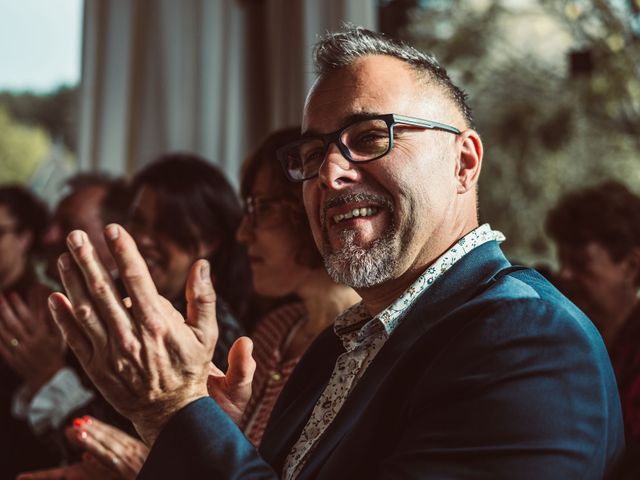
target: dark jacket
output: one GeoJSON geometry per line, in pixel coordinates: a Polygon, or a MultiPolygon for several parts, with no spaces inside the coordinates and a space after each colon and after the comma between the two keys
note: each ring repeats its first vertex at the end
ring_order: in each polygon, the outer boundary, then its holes
{"type": "MultiPolygon", "coordinates": [[[[604,346],[591,321],[534,270],[512,268],[495,242],[488,242],[469,253],[431,286],[417,301],[377,355],[308,459],[299,478],[338,479],[373,478],[602,479],[612,468],[624,445],[620,405],[612,369],[604,346]]],[[[201,399],[185,407],[168,423],[157,440],[139,478],[165,478],[279,478],[286,455],[298,437],[331,374],[337,357],[345,350],[331,329],[317,339],[302,359],[279,398],[264,436],[260,453],[254,450],[212,399],[201,399]]]]}

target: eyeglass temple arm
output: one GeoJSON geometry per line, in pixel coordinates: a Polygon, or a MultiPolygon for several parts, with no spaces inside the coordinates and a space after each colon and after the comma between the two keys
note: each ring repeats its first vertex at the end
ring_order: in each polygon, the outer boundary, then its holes
{"type": "Polygon", "coordinates": [[[461,131],[455,127],[445,124],[433,121],[400,115],[394,115],[394,121],[422,127],[432,129],[437,129],[446,131],[457,134],[461,134],[461,131]]]}

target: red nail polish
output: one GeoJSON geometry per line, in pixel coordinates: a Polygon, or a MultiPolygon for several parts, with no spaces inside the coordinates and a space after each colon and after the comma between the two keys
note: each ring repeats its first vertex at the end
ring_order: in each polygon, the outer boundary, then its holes
{"type": "Polygon", "coordinates": [[[91,418],[88,416],[84,416],[83,415],[82,420],[85,422],[89,424],[90,422],[91,424],[91,418]]]}
{"type": "Polygon", "coordinates": [[[77,418],[73,420],[73,425],[75,428],[79,428],[83,426],[84,422],[84,420],[80,418],[77,418]]]}

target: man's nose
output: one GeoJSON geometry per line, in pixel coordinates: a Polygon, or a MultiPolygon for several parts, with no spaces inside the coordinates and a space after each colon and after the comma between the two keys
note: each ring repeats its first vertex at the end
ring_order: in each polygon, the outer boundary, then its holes
{"type": "Polygon", "coordinates": [[[318,172],[322,185],[330,189],[339,189],[359,180],[360,174],[358,166],[347,160],[335,143],[331,143],[328,147],[323,161],[318,172]]]}

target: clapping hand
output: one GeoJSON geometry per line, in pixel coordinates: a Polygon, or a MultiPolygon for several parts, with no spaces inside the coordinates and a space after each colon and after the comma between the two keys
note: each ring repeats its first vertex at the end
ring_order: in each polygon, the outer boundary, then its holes
{"type": "MultiPolygon", "coordinates": [[[[59,260],[59,269],[68,297],[57,292],[49,297],[50,309],[67,342],[78,358],[88,375],[109,402],[121,413],[132,421],[147,445],[152,445],[164,425],[177,411],[198,398],[208,395],[207,380],[212,370],[211,359],[218,335],[215,308],[216,298],[207,261],[199,260],[192,267],[186,285],[187,317],[183,318],[168,300],[158,294],[144,261],[129,234],[119,225],[109,225],[105,231],[105,237],[118,266],[118,271],[130,298],[126,304],[117,292],[109,273],[100,262],[86,234],[81,231],[70,232],[67,241],[71,254],[63,254],[59,260]]],[[[244,338],[237,340],[230,352],[230,374],[217,381],[218,390],[214,396],[228,413],[233,408],[241,412],[248,399],[255,363],[251,357],[251,341],[244,338]]]]}
{"type": "Polygon", "coordinates": [[[34,289],[27,303],[15,292],[4,295],[0,294],[0,354],[8,365],[24,380],[32,395],[65,365],[64,357],[65,345],[59,331],[50,317],[46,306],[48,290],[43,287],[34,289]]]}

